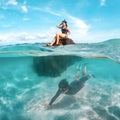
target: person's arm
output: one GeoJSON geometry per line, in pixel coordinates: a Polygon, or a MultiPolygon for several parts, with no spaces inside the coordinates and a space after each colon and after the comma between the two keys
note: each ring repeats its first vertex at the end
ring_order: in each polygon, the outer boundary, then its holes
{"type": "Polygon", "coordinates": [[[58,90],[55,95],[51,100],[49,104],[49,106],[53,104],[53,103],[61,93],[61,92],[62,91],[58,90]]]}
{"type": "Polygon", "coordinates": [[[79,81],[80,77],[80,73],[81,67],[79,64],[77,67],[77,70],[75,78],[76,81],[79,81]]]}
{"type": "Polygon", "coordinates": [[[57,27],[58,28],[62,28],[62,24],[58,24],[57,27]]]}
{"type": "Polygon", "coordinates": [[[68,31],[67,34],[68,35],[72,34],[71,33],[70,29],[69,28],[68,26],[66,29],[68,31]]]}

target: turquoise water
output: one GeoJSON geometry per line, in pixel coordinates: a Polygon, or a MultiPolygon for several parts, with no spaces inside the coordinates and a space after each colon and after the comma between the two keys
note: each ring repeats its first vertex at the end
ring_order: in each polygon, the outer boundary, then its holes
{"type": "Polygon", "coordinates": [[[120,57],[120,39],[115,39],[100,43],[68,45],[69,46],[51,47],[46,47],[42,44],[21,44],[14,45],[0,46],[0,120],[120,120],[120,57]],[[62,95],[54,102],[53,106],[46,110],[41,107],[48,104],[51,99],[54,95],[58,88],[58,84],[61,79],[66,78],[70,82],[74,80],[78,64],[83,68],[85,63],[87,67],[87,74],[92,73],[95,77],[90,79],[85,85],[83,89],[73,96],[66,95],[62,95]]]}

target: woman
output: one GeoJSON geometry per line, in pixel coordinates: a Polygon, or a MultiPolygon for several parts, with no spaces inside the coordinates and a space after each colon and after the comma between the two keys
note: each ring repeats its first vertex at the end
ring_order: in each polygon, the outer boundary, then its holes
{"type": "Polygon", "coordinates": [[[84,66],[83,73],[82,72],[82,77],[80,78],[79,74],[80,76],[80,68],[78,68],[78,70],[76,74],[76,79],[74,80],[69,84],[67,80],[65,79],[61,80],[58,86],[59,88],[55,95],[54,96],[46,107],[46,108],[52,105],[54,101],[58,98],[59,95],[63,93],[63,94],[72,95],[73,95],[80,91],[84,86],[87,80],[88,80],[92,77],[95,77],[91,74],[86,75],[86,66],[84,66]]]}
{"type": "Polygon", "coordinates": [[[61,24],[60,24],[56,26],[61,29],[61,32],[56,33],[56,35],[50,44],[47,44],[47,46],[52,46],[56,45],[57,46],[61,44],[59,44],[60,40],[60,39],[64,39],[68,37],[69,34],[70,36],[70,30],[67,24],[67,21],[63,20],[61,24]]]}

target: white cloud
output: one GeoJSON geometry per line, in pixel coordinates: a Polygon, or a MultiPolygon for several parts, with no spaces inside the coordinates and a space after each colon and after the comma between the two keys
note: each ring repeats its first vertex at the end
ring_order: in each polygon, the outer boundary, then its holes
{"type": "Polygon", "coordinates": [[[88,33],[91,27],[91,26],[86,23],[85,22],[85,21],[78,18],[70,15],[68,14],[66,14],[67,18],[68,20],[69,18],[68,25],[69,26],[71,31],[71,35],[69,37],[78,42],[82,42],[81,41],[77,41],[79,40],[85,37],[85,35],[86,37],[88,33]]]}
{"type": "Polygon", "coordinates": [[[29,12],[28,11],[28,9],[26,5],[27,1],[22,2],[24,3],[17,2],[17,0],[8,0],[8,2],[2,5],[3,10],[4,9],[9,9],[7,8],[15,10],[21,10],[25,13],[29,12]]]}
{"type": "Polygon", "coordinates": [[[100,0],[100,4],[101,6],[105,6],[105,4],[106,0],[100,0]]]}
{"type": "Polygon", "coordinates": [[[30,7],[30,9],[43,12],[48,13],[52,15],[54,15],[60,17],[61,15],[61,14],[52,10],[51,8],[47,7],[40,8],[38,7],[30,7]]]}
{"type": "Polygon", "coordinates": [[[111,39],[116,38],[120,38],[120,34],[118,33],[120,33],[120,29],[118,30],[111,30],[107,31],[109,30],[106,31],[102,30],[104,31],[95,32],[97,31],[92,31],[88,32],[86,36],[81,37],[75,42],[82,43],[95,43],[100,42],[111,39]]]}
{"type": "Polygon", "coordinates": [[[74,29],[77,29],[74,31],[78,31],[78,33],[82,35],[86,35],[86,34],[90,28],[91,27],[82,20],[76,17],[68,15],[70,16],[68,16],[69,20],[70,22],[71,20],[71,27],[72,25],[74,29]]]}
{"type": "Polygon", "coordinates": [[[8,0],[7,5],[17,5],[19,3],[15,0],[8,0]]]}
{"type": "Polygon", "coordinates": [[[24,5],[22,6],[21,7],[23,12],[27,13],[28,11],[27,7],[24,5]]]}
{"type": "MultiPolygon", "coordinates": [[[[16,33],[2,34],[0,36],[0,45],[13,44],[31,43],[41,43],[45,42],[43,43],[51,42],[55,34],[56,29],[52,28],[50,28],[49,31],[45,32],[42,32],[44,31],[35,34],[24,32],[20,33],[16,33]]],[[[71,37],[71,39],[73,39],[75,43],[95,43],[104,41],[109,39],[116,38],[120,38],[120,29],[116,30],[107,31],[95,32],[87,32],[87,34],[83,36],[77,36],[77,40],[75,37],[71,37]]]]}
{"type": "Polygon", "coordinates": [[[44,33],[39,33],[33,34],[25,32],[21,32],[23,33],[11,33],[0,35],[0,43],[1,45],[10,44],[14,44],[29,43],[33,43],[37,42],[42,43],[40,42],[45,42],[45,40],[48,40],[47,36],[47,32],[46,34],[44,33]]]}

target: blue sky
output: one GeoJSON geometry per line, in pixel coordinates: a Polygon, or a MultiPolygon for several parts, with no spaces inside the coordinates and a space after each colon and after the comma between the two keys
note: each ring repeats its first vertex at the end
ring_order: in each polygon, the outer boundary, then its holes
{"type": "Polygon", "coordinates": [[[71,38],[76,42],[89,42],[98,42],[114,38],[120,38],[120,5],[120,1],[118,0],[0,0],[0,41],[13,42],[27,41],[28,42],[50,42],[54,36],[57,31],[58,33],[59,29],[55,27],[58,24],[64,19],[66,19],[71,30],[71,33],[70,38],[71,38]]]}

